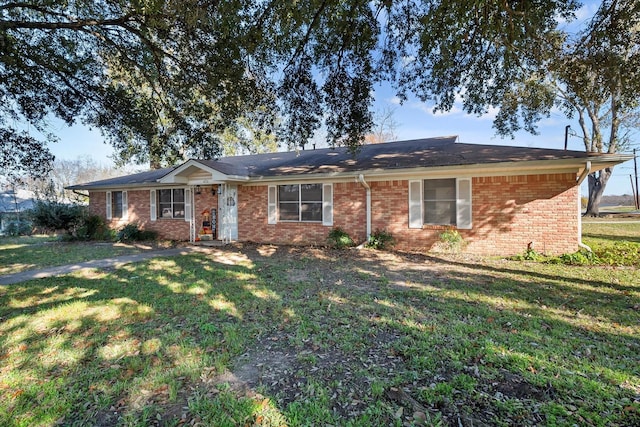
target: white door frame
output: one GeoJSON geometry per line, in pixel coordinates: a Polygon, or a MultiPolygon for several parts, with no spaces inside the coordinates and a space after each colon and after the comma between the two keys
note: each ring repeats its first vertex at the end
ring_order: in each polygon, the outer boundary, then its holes
{"type": "Polygon", "coordinates": [[[237,184],[220,184],[219,189],[218,198],[219,214],[218,218],[220,222],[220,234],[219,239],[227,243],[238,239],[238,188],[237,184]]]}
{"type": "Polygon", "coordinates": [[[195,213],[196,209],[195,204],[195,186],[190,186],[189,188],[188,197],[191,199],[188,201],[184,201],[190,203],[191,207],[189,214],[190,215],[188,219],[189,221],[189,226],[190,242],[193,243],[196,241],[196,232],[195,213]]]}

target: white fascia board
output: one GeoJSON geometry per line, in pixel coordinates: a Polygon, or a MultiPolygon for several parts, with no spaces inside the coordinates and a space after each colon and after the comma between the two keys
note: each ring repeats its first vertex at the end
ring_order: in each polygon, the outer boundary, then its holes
{"type": "Polygon", "coordinates": [[[399,170],[385,170],[367,171],[367,176],[371,179],[378,176],[390,179],[420,175],[427,175],[455,177],[479,177],[511,175],[509,176],[561,173],[577,173],[584,168],[587,161],[592,161],[592,170],[597,170],[620,163],[618,159],[604,159],[597,157],[593,158],[525,161],[451,166],[414,168],[399,170]]]}
{"type": "Polygon", "coordinates": [[[317,183],[328,183],[351,182],[357,179],[361,172],[350,172],[348,173],[322,173],[306,174],[282,176],[270,177],[251,177],[248,181],[239,184],[247,186],[258,185],[267,185],[293,183],[306,183],[310,184],[317,183]]]}
{"type": "Polygon", "coordinates": [[[200,185],[221,184],[233,181],[246,181],[250,178],[244,176],[232,175],[227,175],[196,160],[191,159],[181,165],[157,181],[161,183],[171,183],[187,185],[200,185]],[[196,169],[204,172],[210,174],[210,178],[204,178],[190,179],[188,173],[189,169],[196,169]]]}
{"type": "Polygon", "coordinates": [[[79,191],[89,191],[93,192],[98,191],[112,191],[131,190],[133,191],[138,190],[163,189],[178,188],[182,188],[186,185],[178,183],[174,184],[160,183],[145,183],[143,184],[130,184],[114,186],[94,187],[89,187],[76,190],[79,191]]]}
{"type": "Polygon", "coordinates": [[[180,175],[182,173],[186,171],[191,168],[196,168],[212,174],[214,173],[214,170],[206,166],[201,163],[192,159],[187,161],[170,172],[163,177],[158,180],[158,182],[163,183],[175,183],[188,184],[188,178],[180,175]]]}

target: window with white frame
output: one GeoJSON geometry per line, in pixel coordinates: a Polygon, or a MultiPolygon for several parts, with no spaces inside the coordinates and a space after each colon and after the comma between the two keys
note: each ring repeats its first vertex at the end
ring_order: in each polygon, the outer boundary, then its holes
{"type": "Polygon", "coordinates": [[[106,191],[106,217],[108,220],[115,219],[127,219],[128,215],[128,210],[127,191],[106,191]]]}
{"type": "Polygon", "coordinates": [[[322,184],[295,184],[291,185],[278,185],[278,203],[279,221],[318,222],[322,222],[322,205],[323,201],[322,194],[322,184]]]}
{"type": "Polygon", "coordinates": [[[472,224],[471,211],[471,178],[448,178],[446,179],[428,179],[409,182],[409,228],[420,228],[424,225],[447,225],[454,226],[460,229],[470,229],[472,224]]]}
{"type": "Polygon", "coordinates": [[[268,223],[273,224],[280,222],[319,222],[325,225],[333,225],[333,188],[332,184],[327,184],[315,183],[313,184],[299,184],[273,185],[268,187],[268,223]]]}
{"type": "Polygon", "coordinates": [[[162,189],[157,191],[156,197],[157,213],[157,217],[166,219],[175,218],[185,219],[185,189],[162,189]]]}
{"type": "Polygon", "coordinates": [[[423,181],[423,202],[424,206],[423,211],[424,224],[447,225],[456,225],[457,221],[456,199],[456,178],[450,179],[431,179],[423,181]]]}

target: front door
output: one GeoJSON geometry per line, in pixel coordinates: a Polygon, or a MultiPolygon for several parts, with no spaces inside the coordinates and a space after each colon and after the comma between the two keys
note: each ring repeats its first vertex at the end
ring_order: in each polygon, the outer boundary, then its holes
{"type": "Polygon", "coordinates": [[[227,241],[238,240],[238,208],[237,185],[225,184],[227,185],[221,185],[221,193],[218,198],[219,202],[220,222],[221,234],[220,239],[227,241]]]}

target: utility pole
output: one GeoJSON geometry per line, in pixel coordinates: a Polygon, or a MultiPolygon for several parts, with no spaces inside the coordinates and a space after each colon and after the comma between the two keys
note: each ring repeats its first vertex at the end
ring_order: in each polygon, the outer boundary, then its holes
{"type": "Polygon", "coordinates": [[[636,194],[635,201],[635,206],[638,211],[640,208],[640,195],[638,192],[638,176],[637,159],[636,150],[634,147],[634,161],[635,181],[635,196],[636,194]]]}
{"type": "Polygon", "coordinates": [[[630,181],[632,192],[634,203],[634,204],[637,210],[638,204],[638,197],[634,184],[633,178],[631,174],[629,174],[630,181]]]}

